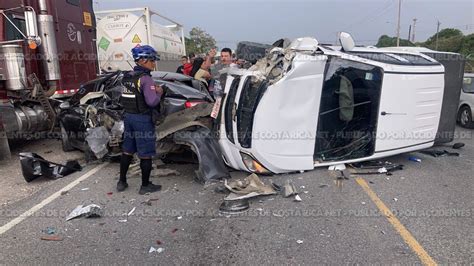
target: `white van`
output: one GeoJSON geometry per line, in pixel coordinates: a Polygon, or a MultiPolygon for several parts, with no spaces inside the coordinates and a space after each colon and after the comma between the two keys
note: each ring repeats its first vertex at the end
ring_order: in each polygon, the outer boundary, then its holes
{"type": "Polygon", "coordinates": [[[464,73],[463,85],[460,100],[458,112],[458,116],[457,120],[459,124],[463,127],[468,128],[473,128],[474,126],[473,114],[474,106],[474,74],[470,73],[464,73]]]}
{"type": "Polygon", "coordinates": [[[225,162],[232,168],[258,173],[280,173],[309,170],[319,166],[368,160],[429,148],[434,145],[439,128],[445,84],[445,68],[439,62],[422,53],[383,49],[354,47],[352,37],[341,38],[342,47],[320,45],[315,38],[299,38],[285,48],[273,48],[267,55],[248,70],[229,70],[225,88],[225,97],[221,111],[220,132],[219,141],[225,162]]]}

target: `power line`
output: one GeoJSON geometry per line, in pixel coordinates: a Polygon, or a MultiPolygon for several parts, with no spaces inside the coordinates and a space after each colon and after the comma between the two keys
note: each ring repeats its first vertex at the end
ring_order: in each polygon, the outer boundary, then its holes
{"type": "Polygon", "coordinates": [[[376,8],[378,9],[373,10],[367,15],[361,19],[354,23],[349,24],[346,26],[342,28],[344,29],[350,29],[359,24],[365,22],[368,20],[367,22],[373,21],[376,18],[388,11],[392,6],[394,2],[392,1],[394,0],[389,0],[388,3],[381,8],[376,8]],[[378,14],[376,15],[374,17],[374,14],[378,14]]]}

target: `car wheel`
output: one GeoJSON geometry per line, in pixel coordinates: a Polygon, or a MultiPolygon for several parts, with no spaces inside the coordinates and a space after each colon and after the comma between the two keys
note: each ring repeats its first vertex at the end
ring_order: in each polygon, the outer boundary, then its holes
{"type": "Polygon", "coordinates": [[[61,132],[62,148],[64,152],[69,152],[75,150],[73,146],[71,145],[68,133],[67,132],[62,123],[60,123],[61,132]]]}
{"type": "Polygon", "coordinates": [[[473,128],[474,126],[474,124],[472,118],[472,114],[471,110],[468,106],[464,106],[460,108],[458,115],[458,119],[459,123],[462,127],[469,128],[473,128]]]}

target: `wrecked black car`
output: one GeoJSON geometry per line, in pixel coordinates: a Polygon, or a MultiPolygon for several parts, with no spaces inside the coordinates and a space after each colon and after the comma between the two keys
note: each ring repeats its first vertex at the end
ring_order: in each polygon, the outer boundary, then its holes
{"type": "MultiPolygon", "coordinates": [[[[201,182],[229,177],[227,169],[223,161],[217,140],[213,136],[214,119],[211,115],[213,108],[220,108],[220,101],[215,101],[206,88],[201,82],[185,75],[166,72],[151,72],[156,85],[162,86],[164,90],[159,107],[158,118],[156,124],[158,157],[163,159],[180,157],[174,155],[192,152],[194,158],[199,161],[199,168],[196,172],[196,178],[201,182]]],[[[124,72],[118,71],[101,77],[83,84],[75,95],[60,105],[60,112],[58,116],[58,123],[60,127],[63,147],[64,151],[81,150],[85,152],[87,160],[119,157],[121,153],[121,147],[124,125],[122,120],[123,110],[119,101],[123,88],[121,81],[124,72]]]]}

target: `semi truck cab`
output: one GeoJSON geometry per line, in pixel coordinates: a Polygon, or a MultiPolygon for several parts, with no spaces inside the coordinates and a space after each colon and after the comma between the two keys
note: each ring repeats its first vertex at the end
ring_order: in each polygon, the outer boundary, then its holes
{"type": "Polygon", "coordinates": [[[35,133],[43,132],[53,129],[55,122],[55,103],[54,99],[73,95],[79,88],[82,83],[96,78],[98,71],[96,43],[96,25],[92,0],[0,0],[0,112],[2,116],[4,132],[9,138],[16,138],[35,133]]]}

